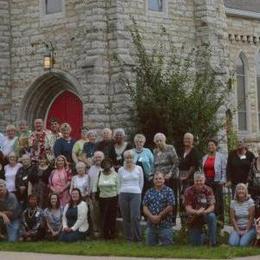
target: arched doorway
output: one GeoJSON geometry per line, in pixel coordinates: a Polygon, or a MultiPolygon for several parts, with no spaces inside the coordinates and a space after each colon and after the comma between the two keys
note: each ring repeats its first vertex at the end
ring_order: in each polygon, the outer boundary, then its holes
{"type": "Polygon", "coordinates": [[[80,137],[80,129],[83,123],[83,104],[79,97],[82,97],[82,93],[83,91],[78,81],[71,75],[62,71],[52,71],[44,74],[36,79],[26,92],[26,94],[21,104],[19,116],[20,119],[25,119],[33,129],[33,123],[36,118],[40,118],[45,119],[45,124],[48,128],[49,124],[48,119],[56,115],[62,122],[67,122],[72,125],[73,133],[73,137],[80,137]],[[77,116],[77,119],[71,117],[72,115],[77,116]],[[64,111],[66,113],[61,117],[64,111]]]}
{"type": "Polygon", "coordinates": [[[80,138],[80,128],[82,127],[83,123],[83,106],[81,101],[78,96],[77,96],[73,93],[70,91],[64,91],[55,98],[49,109],[47,113],[46,120],[46,125],[49,130],[50,126],[50,121],[53,117],[54,118],[58,119],[60,123],[66,122],[70,124],[72,128],[72,131],[71,136],[76,139],[80,138]]]}

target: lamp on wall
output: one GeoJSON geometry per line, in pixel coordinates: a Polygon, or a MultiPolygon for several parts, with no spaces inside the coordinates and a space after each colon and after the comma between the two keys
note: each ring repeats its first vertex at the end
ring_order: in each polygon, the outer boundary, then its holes
{"type": "Polygon", "coordinates": [[[43,62],[44,70],[51,70],[53,67],[55,63],[54,54],[54,48],[52,42],[47,43],[45,42],[44,42],[46,49],[46,51],[44,55],[44,60],[43,62]]]}

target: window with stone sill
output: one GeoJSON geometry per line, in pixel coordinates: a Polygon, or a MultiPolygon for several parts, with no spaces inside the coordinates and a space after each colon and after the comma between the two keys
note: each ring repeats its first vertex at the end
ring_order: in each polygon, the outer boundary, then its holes
{"type": "Polygon", "coordinates": [[[237,103],[238,123],[238,130],[241,131],[247,131],[248,129],[247,124],[248,126],[247,117],[247,105],[246,86],[246,80],[245,65],[241,54],[240,54],[238,59],[237,60],[236,66],[237,84],[237,103]]]}
{"type": "Polygon", "coordinates": [[[63,11],[63,1],[65,0],[45,0],[45,13],[46,15],[51,14],[59,13],[63,11]]]}
{"type": "Polygon", "coordinates": [[[151,11],[163,12],[164,8],[165,1],[163,0],[148,0],[148,10],[151,11]]]}

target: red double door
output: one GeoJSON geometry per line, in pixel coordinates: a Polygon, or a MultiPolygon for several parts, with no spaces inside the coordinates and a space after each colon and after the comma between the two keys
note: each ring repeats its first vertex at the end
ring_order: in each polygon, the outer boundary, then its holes
{"type": "Polygon", "coordinates": [[[71,136],[75,139],[79,139],[80,137],[80,130],[83,125],[83,105],[81,101],[78,96],[77,96],[73,93],[69,91],[65,91],[60,94],[60,95],[56,97],[50,108],[48,112],[46,125],[49,130],[50,128],[50,121],[53,117],[54,118],[58,119],[60,123],[62,123],[66,122],[70,124],[72,128],[72,131],[71,136]]]}

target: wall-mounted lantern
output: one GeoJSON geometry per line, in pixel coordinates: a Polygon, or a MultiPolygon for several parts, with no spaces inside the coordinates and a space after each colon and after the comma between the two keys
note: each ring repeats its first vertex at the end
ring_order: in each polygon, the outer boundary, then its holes
{"type": "Polygon", "coordinates": [[[47,43],[45,42],[44,42],[46,49],[46,53],[45,51],[43,66],[44,66],[44,70],[51,70],[53,67],[55,63],[54,54],[54,48],[52,42],[47,43]]]}

